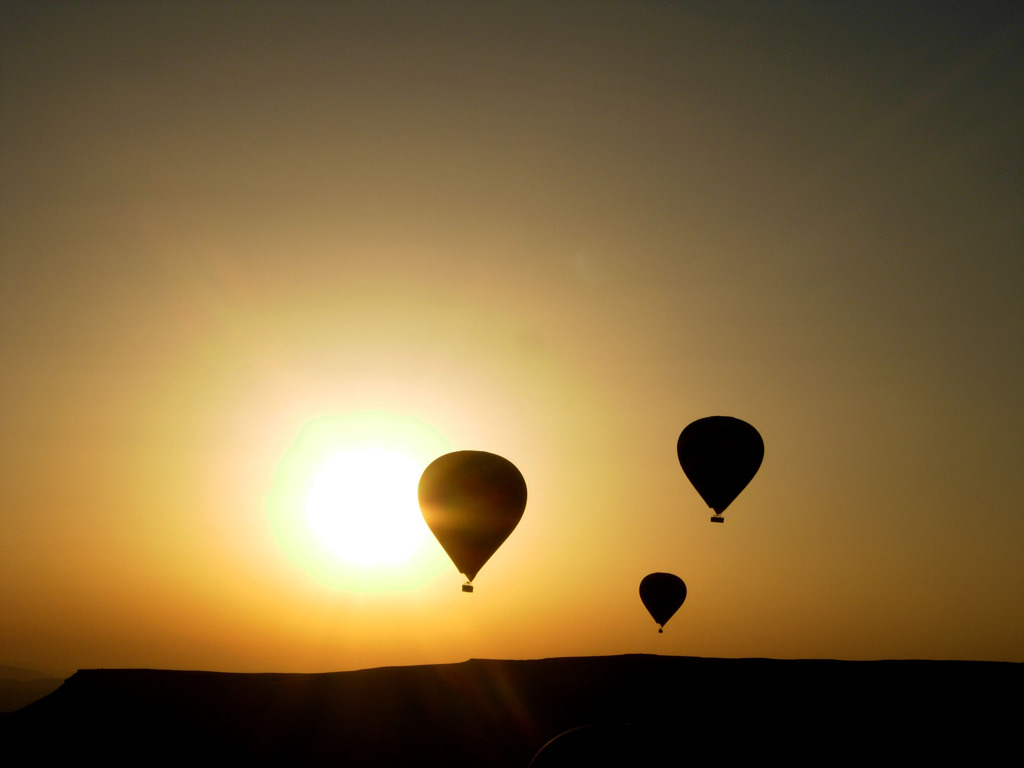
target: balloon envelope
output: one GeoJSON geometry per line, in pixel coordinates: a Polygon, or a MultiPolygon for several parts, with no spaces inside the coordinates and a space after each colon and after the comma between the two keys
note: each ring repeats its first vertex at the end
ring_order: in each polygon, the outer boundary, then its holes
{"type": "Polygon", "coordinates": [[[712,416],[695,421],[682,430],[677,443],[677,454],[684,473],[707,504],[720,516],[751,480],[759,469],[764,457],[764,443],[758,431],[748,423],[732,417],[712,416]]]}
{"type": "Polygon", "coordinates": [[[684,581],[674,574],[664,573],[651,573],[644,577],[640,583],[639,590],[641,601],[659,626],[663,627],[682,605],[686,598],[687,590],[684,581]]]}
{"type": "Polygon", "coordinates": [[[440,456],[423,471],[418,488],[419,505],[427,525],[458,569],[471,582],[482,567],[512,532],[523,515],[527,498],[527,488],[523,476],[512,463],[500,456],[482,451],[459,451],[440,456]]]}

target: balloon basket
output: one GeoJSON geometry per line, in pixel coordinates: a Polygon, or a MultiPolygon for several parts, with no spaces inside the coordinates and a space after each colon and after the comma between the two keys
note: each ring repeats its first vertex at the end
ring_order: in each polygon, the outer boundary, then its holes
{"type": "Polygon", "coordinates": [[[720,523],[724,523],[724,517],[719,515],[713,515],[710,519],[711,522],[720,523]]]}
{"type": "Polygon", "coordinates": [[[663,628],[659,628],[658,631],[659,634],[662,634],[663,632],[663,628]]]}
{"type": "Polygon", "coordinates": [[[468,593],[472,593],[474,590],[473,585],[470,583],[466,583],[462,585],[462,591],[468,593]]]}

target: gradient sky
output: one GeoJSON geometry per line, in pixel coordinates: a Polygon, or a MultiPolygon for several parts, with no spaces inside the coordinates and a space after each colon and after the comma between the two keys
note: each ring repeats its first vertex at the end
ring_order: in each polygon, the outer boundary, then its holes
{"type": "Polygon", "coordinates": [[[726,657],[1024,659],[1024,14],[1017,3],[853,2],[325,3],[0,3],[0,661],[52,671],[132,666],[250,671],[321,671],[450,661],[638,652],[726,657]],[[510,458],[523,472],[531,493],[523,521],[464,596],[461,577],[432,540],[399,574],[304,563],[274,527],[292,512],[303,476],[365,411],[388,412],[397,427],[423,425],[423,462],[448,449],[484,449],[510,458]],[[675,438],[689,421],[718,413],[753,423],[767,444],[763,468],[717,526],[675,461],[675,438]],[[678,573],[690,588],[687,602],[660,636],[637,598],[638,581],[652,570],[678,573]]]}

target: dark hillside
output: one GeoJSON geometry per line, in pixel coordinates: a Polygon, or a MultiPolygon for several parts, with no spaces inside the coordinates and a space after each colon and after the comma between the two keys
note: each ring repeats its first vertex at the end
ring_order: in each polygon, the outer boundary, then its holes
{"type": "Polygon", "coordinates": [[[57,678],[42,672],[4,665],[0,665],[0,718],[8,713],[19,709],[34,701],[42,698],[57,689],[62,684],[62,678],[57,678]]]}
{"type": "Polygon", "coordinates": [[[519,661],[473,660],[458,664],[386,668],[327,674],[239,674],[145,670],[82,670],[52,694],[0,720],[1,739],[9,747],[45,748],[48,758],[101,757],[106,764],[136,764],[154,759],[221,758],[237,765],[270,764],[370,766],[513,766],[524,768],[546,741],[574,727],[597,723],[611,729],[632,722],[634,739],[651,748],[643,757],[714,756],[715,760],[782,758],[804,764],[841,756],[895,759],[968,758],[975,764],[1018,749],[1019,711],[997,702],[1014,701],[1023,679],[1023,665],[991,662],[885,661],[874,662],[735,660],[635,655],[519,661]]]}

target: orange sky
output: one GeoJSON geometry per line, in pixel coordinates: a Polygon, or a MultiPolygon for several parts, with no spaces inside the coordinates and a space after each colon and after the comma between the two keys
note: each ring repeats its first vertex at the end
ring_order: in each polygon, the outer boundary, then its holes
{"type": "Polygon", "coordinates": [[[1013,4],[833,3],[1,3],[0,23],[0,662],[54,671],[133,666],[251,671],[314,671],[460,660],[642,652],[709,656],[1024,659],[1024,183],[1024,17],[1013,4]],[[464,596],[459,575],[434,542],[417,554],[417,582],[375,593],[392,578],[379,571],[333,576],[286,551],[274,529],[284,461],[303,454],[302,435],[370,410],[434,429],[435,448],[491,450],[516,463],[531,493],[523,521],[464,596]],[[762,470],[717,526],[675,462],[675,438],[689,421],[719,413],[753,423],[767,444],[762,470]],[[640,579],[652,570],[678,573],[690,589],[686,603],[661,636],[636,597],[640,579]]]}

